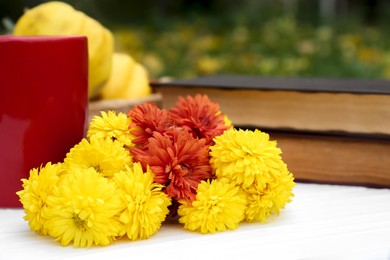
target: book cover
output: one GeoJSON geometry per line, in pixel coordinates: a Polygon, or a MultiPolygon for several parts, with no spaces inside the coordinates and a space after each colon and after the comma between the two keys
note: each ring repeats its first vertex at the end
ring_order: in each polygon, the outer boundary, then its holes
{"type": "Polygon", "coordinates": [[[228,115],[234,125],[242,125],[260,128],[277,128],[313,131],[325,131],[346,132],[356,134],[379,134],[390,135],[390,82],[385,80],[335,79],[301,78],[273,78],[249,76],[212,76],[185,80],[176,80],[169,82],[155,82],[151,84],[155,90],[163,95],[163,107],[172,107],[176,101],[178,96],[194,95],[198,93],[208,95],[210,99],[220,104],[221,111],[228,115]]]}

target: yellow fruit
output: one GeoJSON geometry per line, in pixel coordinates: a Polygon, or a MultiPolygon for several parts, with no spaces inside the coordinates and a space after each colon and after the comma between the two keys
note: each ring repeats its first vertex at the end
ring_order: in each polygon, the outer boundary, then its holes
{"type": "Polygon", "coordinates": [[[108,80],[101,90],[101,95],[103,99],[116,99],[123,98],[125,89],[127,88],[127,85],[130,80],[131,76],[131,72],[135,66],[135,62],[129,55],[122,53],[114,53],[113,57],[111,74],[108,80]]]}
{"type": "Polygon", "coordinates": [[[140,98],[145,97],[151,94],[151,88],[149,84],[148,73],[146,69],[141,64],[137,63],[134,68],[132,72],[132,76],[124,94],[125,97],[132,98],[140,98]]]}
{"type": "Polygon", "coordinates": [[[79,13],[76,13],[74,9],[68,4],[61,2],[48,2],[48,3],[39,5],[34,8],[27,10],[20,18],[17,22],[14,29],[14,35],[71,35],[79,31],[85,19],[85,17],[79,13]],[[70,16],[73,19],[69,19],[70,16]]]}
{"type": "MultiPolygon", "coordinates": [[[[109,30],[103,28],[100,30],[101,34],[101,38],[100,43],[96,42],[95,47],[92,43],[89,46],[89,85],[94,87],[89,87],[89,97],[96,97],[103,86],[107,81],[110,76],[111,71],[112,67],[112,58],[114,51],[114,38],[112,34],[109,30]]],[[[93,39],[93,37],[88,37],[88,39],[93,39]]]]}
{"type": "Polygon", "coordinates": [[[89,65],[89,98],[92,99],[98,94],[99,90],[108,79],[111,69],[111,65],[114,46],[114,42],[112,34],[97,21],[76,10],[67,3],[54,1],[41,4],[25,12],[17,22],[15,26],[13,34],[23,36],[46,35],[85,35],[88,39],[89,65]]]}
{"type": "Polygon", "coordinates": [[[111,57],[113,53],[113,38],[109,32],[96,21],[81,12],[75,11],[73,12],[78,13],[74,15],[80,15],[84,17],[82,25],[77,33],[79,35],[83,35],[87,36],[88,40],[88,46],[89,64],[88,77],[89,87],[88,94],[90,98],[95,97],[104,83],[108,79],[111,68],[111,57]]]}
{"type": "Polygon", "coordinates": [[[148,96],[151,92],[151,88],[149,84],[148,76],[147,72],[143,66],[135,61],[130,55],[123,53],[114,53],[113,57],[112,68],[111,74],[109,79],[103,87],[101,91],[101,97],[104,99],[131,99],[140,98],[148,96]]]}

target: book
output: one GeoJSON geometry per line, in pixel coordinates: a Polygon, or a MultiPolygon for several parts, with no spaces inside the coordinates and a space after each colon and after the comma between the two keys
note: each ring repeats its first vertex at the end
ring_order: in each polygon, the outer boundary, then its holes
{"type": "Polygon", "coordinates": [[[390,138],[367,136],[361,136],[330,134],[314,132],[287,131],[271,129],[263,129],[262,131],[267,132],[270,136],[270,140],[275,140],[282,151],[282,157],[285,162],[297,181],[303,182],[324,183],[348,185],[355,185],[371,187],[390,187],[390,138]]]}
{"type": "Polygon", "coordinates": [[[198,93],[207,94],[212,101],[219,103],[222,112],[227,115],[234,125],[283,129],[292,129],[312,131],[328,131],[364,134],[390,134],[390,81],[382,80],[338,79],[310,78],[274,78],[251,76],[230,76],[214,76],[183,80],[177,80],[169,82],[151,82],[152,87],[163,96],[162,106],[168,108],[174,106],[178,96],[194,95],[198,93]]]}
{"type": "Polygon", "coordinates": [[[236,128],[257,129],[269,133],[272,140],[276,140],[283,153],[282,156],[297,181],[367,186],[372,187],[390,187],[390,81],[380,80],[305,78],[274,78],[251,76],[210,76],[184,80],[177,80],[169,82],[152,82],[151,84],[155,91],[162,94],[162,108],[169,108],[174,106],[179,96],[183,96],[199,94],[207,94],[211,100],[218,103],[222,112],[226,114],[236,128]]]}

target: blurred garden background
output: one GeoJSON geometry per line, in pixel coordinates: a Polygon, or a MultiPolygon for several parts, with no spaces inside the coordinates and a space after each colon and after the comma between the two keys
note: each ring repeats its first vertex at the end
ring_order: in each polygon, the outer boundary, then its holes
{"type": "MultiPolygon", "coordinates": [[[[132,1],[118,0],[75,0],[66,2],[99,21],[114,33],[116,49],[128,53],[147,68],[151,78],[169,77],[174,78],[186,78],[211,74],[231,74],[277,76],[299,76],[386,79],[390,77],[390,1],[378,0],[252,0],[233,1],[213,0],[155,0],[132,1]]],[[[12,25],[22,14],[24,9],[33,7],[45,1],[0,0],[1,33],[3,34],[12,29],[12,25]]]]}

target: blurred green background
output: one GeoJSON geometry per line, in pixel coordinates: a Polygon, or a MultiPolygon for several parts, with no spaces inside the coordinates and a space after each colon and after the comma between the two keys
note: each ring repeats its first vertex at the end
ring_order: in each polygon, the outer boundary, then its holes
{"type": "MultiPolygon", "coordinates": [[[[179,0],[135,1],[113,0],[75,0],[66,2],[96,19],[113,32],[117,51],[127,52],[148,69],[151,78],[171,77],[176,78],[185,78],[211,74],[233,74],[286,76],[343,77],[382,79],[390,78],[390,1],[380,0],[257,0],[228,1],[218,0],[179,0]]],[[[30,8],[45,1],[0,0],[1,33],[7,33],[11,26],[9,21],[16,22],[26,8],[30,8]]]]}

